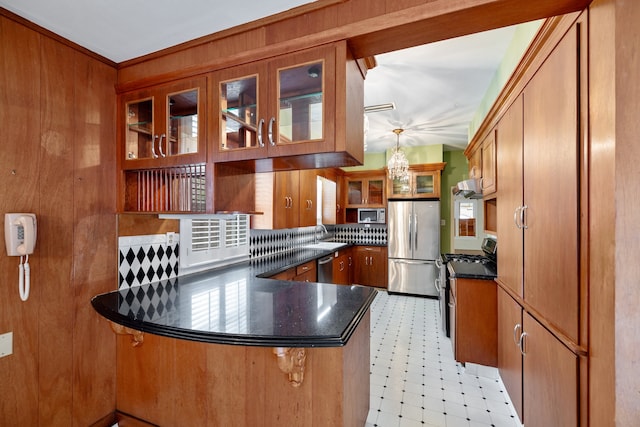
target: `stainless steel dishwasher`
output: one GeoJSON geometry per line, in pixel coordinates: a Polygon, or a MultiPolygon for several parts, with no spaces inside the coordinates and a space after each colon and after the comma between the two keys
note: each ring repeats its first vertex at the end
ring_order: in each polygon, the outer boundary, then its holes
{"type": "Polygon", "coordinates": [[[317,281],[320,283],[333,283],[333,254],[321,258],[317,260],[317,281]]]}

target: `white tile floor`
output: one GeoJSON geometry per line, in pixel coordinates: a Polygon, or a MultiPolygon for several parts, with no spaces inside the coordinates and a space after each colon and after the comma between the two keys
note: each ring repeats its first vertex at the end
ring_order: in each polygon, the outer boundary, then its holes
{"type": "Polygon", "coordinates": [[[500,379],[488,378],[497,371],[489,369],[488,376],[470,375],[471,365],[464,367],[453,359],[451,343],[442,330],[440,324],[439,304],[437,300],[416,297],[389,295],[385,292],[380,292],[371,306],[371,390],[370,411],[365,427],[408,427],[412,426],[467,427],[520,427],[500,379]]]}

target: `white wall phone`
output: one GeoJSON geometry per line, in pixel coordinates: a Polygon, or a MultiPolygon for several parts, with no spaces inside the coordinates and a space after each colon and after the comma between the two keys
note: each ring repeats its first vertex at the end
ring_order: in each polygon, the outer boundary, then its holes
{"type": "Polygon", "coordinates": [[[29,255],[33,253],[35,246],[37,234],[37,225],[35,213],[7,213],[5,216],[5,240],[7,256],[20,256],[19,273],[19,290],[22,301],[26,301],[29,297],[30,285],[30,276],[29,255]]]}

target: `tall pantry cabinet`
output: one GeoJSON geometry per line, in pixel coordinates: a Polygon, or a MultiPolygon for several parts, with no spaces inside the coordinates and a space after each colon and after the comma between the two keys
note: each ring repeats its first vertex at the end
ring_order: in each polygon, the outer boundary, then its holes
{"type": "Polygon", "coordinates": [[[582,301],[580,266],[581,191],[586,184],[580,177],[585,120],[586,98],[582,85],[586,85],[586,16],[581,16],[564,34],[499,121],[497,129],[497,153],[499,190],[497,217],[500,246],[498,253],[498,366],[505,385],[523,423],[528,426],[578,426],[580,417],[580,357],[586,355],[586,316],[581,309],[582,301]]]}

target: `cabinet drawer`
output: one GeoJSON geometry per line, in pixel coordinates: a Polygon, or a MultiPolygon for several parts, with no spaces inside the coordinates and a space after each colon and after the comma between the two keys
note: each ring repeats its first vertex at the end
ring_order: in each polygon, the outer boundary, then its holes
{"type": "Polygon", "coordinates": [[[300,275],[316,269],[316,261],[314,260],[315,261],[310,261],[303,264],[297,266],[296,269],[296,275],[300,275]]]}

